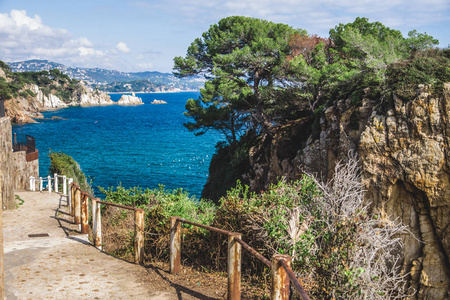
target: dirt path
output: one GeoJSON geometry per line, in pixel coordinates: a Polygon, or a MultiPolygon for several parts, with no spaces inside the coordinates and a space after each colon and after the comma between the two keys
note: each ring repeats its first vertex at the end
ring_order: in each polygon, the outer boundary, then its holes
{"type": "Polygon", "coordinates": [[[225,298],[226,278],[220,277],[212,278],[205,275],[189,277],[183,276],[183,271],[177,277],[168,274],[164,264],[147,268],[115,258],[98,250],[87,241],[87,236],[78,234],[78,225],[73,225],[66,211],[66,197],[58,194],[45,192],[16,192],[23,202],[17,210],[3,212],[4,229],[5,280],[6,299],[155,299],[221,299],[225,298]]]}

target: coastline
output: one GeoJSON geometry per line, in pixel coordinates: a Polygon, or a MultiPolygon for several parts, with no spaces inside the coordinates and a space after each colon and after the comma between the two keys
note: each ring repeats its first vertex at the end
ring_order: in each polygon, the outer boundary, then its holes
{"type": "MultiPolygon", "coordinates": [[[[186,99],[197,94],[175,93],[168,93],[159,96],[150,94],[140,96],[146,104],[130,109],[126,108],[122,109],[114,105],[82,107],[76,106],[44,112],[45,120],[35,120],[42,125],[24,125],[23,132],[36,138],[43,153],[50,149],[54,151],[62,151],[73,157],[81,166],[85,173],[94,178],[95,186],[110,187],[120,185],[129,188],[137,186],[156,190],[161,183],[169,190],[181,188],[200,198],[202,188],[207,179],[209,162],[219,138],[212,134],[197,137],[182,126],[185,121],[184,110],[186,99]],[[154,98],[166,100],[170,105],[149,105],[154,98]],[[63,139],[54,132],[71,133],[71,139],[63,139]],[[139,140],[139,145],[124,142],[131,138],[139,140]],[[51,116],[58,116],[68,120],[55,119],[51,121],[51,116]]],[[[46,174],[50,165],[49,158],[40,157],[40,172],[46,174]]],[[[20,132],[20,126],[14,128],[14,132],[20,132]]],[[[121,97],[112,95],[113,99],[121,97]]]]}
{"type": "Polygon", "coordinates": [[[150,92],[136,92],[132,91],[122,92],[106,92],[106,91],[103,93],[110,94],[133,94],[131,93],[140,94],[166,94],[190,92],[200,92],[200,90],[174,90],[172,91],[168,91],[150,92]]]}

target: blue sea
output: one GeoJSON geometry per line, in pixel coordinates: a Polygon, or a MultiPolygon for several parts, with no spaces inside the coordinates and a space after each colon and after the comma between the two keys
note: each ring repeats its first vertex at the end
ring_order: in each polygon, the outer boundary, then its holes
{"type": "MultiPolygon", "coordinates": [[[[13,131],[19,135],[23,132],[36,138],[36,146],[40,152],[40,176],[48,176],[50,163],[47,153],[51,151],[61,151],[73,157],[79,164],[82,170],[92,181],[96,196],[102,196],[96,187],[114,187],[121,185],[127,188],[137,186],[144,188],[156,189],[161,184],[170,190],[181,188],[200,198],[201,191],[207,179],[210,160],[215,151],[215,146],[220,139],[217,133],[208,133],[201,136],[196,136],[182,125],[190,120],[183,115],[185,103],[190,98],[198,98],[199,92],[183,92],[181,93],[166,93],[136,94],[146,104],[137,106],[126,106],[72,107],[43,113],[45,118],[38,123],[13,126],[13,131]],[[156,105],[149,103],[156,99],[168,102],[156,105]],[[50,120],[54,115],[68,120],[50,120]]],[[[122,94],[111,94],[111,99],[116,102],[122,94]]]]}

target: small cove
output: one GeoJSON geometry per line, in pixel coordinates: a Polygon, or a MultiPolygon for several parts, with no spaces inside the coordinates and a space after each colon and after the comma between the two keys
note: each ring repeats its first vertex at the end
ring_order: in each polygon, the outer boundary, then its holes
{"type": "MultiPolygon", "coordinates": [[[[218,134],[212,133],[196,136],[182,125],[190,120],[183,115],[185,102],[190,98],[198,98],[199,92],[182,92],[180,93],[164,93],[136,94],[146,104],[135,106],[121,106],[117,105],[92,107],[71,107],[54,111],[44,112],[45,119],[33,124],[13,125],[13,132],[20,136],[21,131],[36,138],[36,146],[40,153],[40,176],[47,176],[50,163],[47,153],[51,150],[65,153],[73,157],[80,165],[82,170],[91,180],[97,196],[101,196],[96,186],[107,187],[122,185],[127,188],[135,186],[154,189],[161,184],[168,189],[182,188],[199,197],[207,179],[210,160],[215,151],[215,146],[220,139],[218,134]],[[168,104],[150,104],[154,99],[163,100],[168,104]],[[55,116],[63,119],[49,120],[55,116]]],[[[122,94],[111,94],[112,101],[117,101],[122,94]]]]}

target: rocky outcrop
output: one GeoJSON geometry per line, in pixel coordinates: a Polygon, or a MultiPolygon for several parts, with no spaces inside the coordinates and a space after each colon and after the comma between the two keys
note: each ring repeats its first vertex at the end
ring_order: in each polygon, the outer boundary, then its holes
{"type": "Polygon", "coordinates": [[[322,176],[324,180],[331,178],[336,162],[346,158],[350,150],[358,153],[361,164],[363,182],[367,191],[366,198],[373,211],[401,221],[408,226],[413,234],[402,237],[405,244],[403,267],[405,271],[411,273],[410,285],[418,291],[413,299],[450,299],[450,95],[450,84],[446,84],[442,96],[438,97],[430,93],[426,86],[419,86],[416,98],[405,102],[395,97],[391,104],[380,104],[370,99],[364,99],[360,107],[353,106],[350,100],[337,102],[334,106],[327,108],[319,122],[313,124],[305,118],[282,128],[272,137],[263,137],[258,145],[252,148],[250,152],[251,171],[245,175],[253,190],[267,188],[269,184],[283,177],[292,180],[297,179],[304,172],[314,173],[322,176]]]}
{"type": "Polygon", "coordinates": [[[136,97],[134,93],[131,95],[122,95],[120,99],[117,102],[118,105],[138,105],[145,104],[141,101],[143,100],[139,97],[136,97]]]}
{"type": "Polygon", "coordinates": [[[89,106],[95,106],[112,105],[117,104],[113,101],[112,101],[109,95],[103,92],[97,90],[93,90],[92,88],[85,86],[84,85],[83,92],[79,94],[79,96],[78,101],[75,101],[74,105],[89,106]]]}
{"type": "Polygon", "coordinates": [[[67,104],[61,100],[58,96],[55,95],[50,93],[51,94],[46,95],[41,91],[37,85],[29,85],[24,88],[31,90],[35,95],[36,101],[34,108],[43,111],[41,110],[45,110],[68,107],[67,106],[67,104]]]}
{"type": "Polygon", "coordinates": [[[163,100],[159,100],[155,99],[150,103],[153,104],[167,104],[167,102],[163,100]]]}
{"type": "Polygon", "coordinates": [[[30,123],[35,122],[34,119],[40,119],[44,117],[40,112],[63,108],[70,106],[92,106],[113,105],[117,102],[112,101],[109,95],[85,86],[80,83],[79,89],[71,95],[70,100],[63,101],[60,97],[55,94],[49,93],[45,93],[36,85],[26,85],[23,90],[30,90],[35,96],[28,95],[27,97],[19,96],[6,101],[5,106],[6,113],[11,119],[12,123],[30,123]]]}

